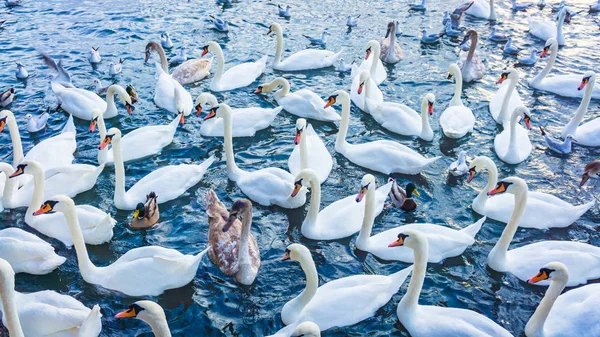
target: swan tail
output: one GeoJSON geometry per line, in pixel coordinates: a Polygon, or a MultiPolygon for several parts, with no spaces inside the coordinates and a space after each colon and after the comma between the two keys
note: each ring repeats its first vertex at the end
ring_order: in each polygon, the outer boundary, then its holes
{"type": "Polygon", "coordinates": [[[392,286],[396,288],[396,292],[398,290],[405,281],[408,276],[412,271],[414,266],[412,265],[395,273],[390,275],[393,281],[392,282],[392,286]]]}
{"type": "Polygon", "coordinates": [[[484,222],[485,222],[487,218],[485,215],[484,217],[480,219],[476,222],[462,229],[461,232],[462,232],[474,238],[476,235],[480,230],[484,222]]]}
{"type": "Polygon", "coordinates": [[[73,133],[76,135],[76,129],[74,124],[73,117],[72,115],[69,115],[67,122],[61,132],[61,134],[72,132],[73,133]]]}
{"type": "Polygon", "coordinates": [[[327,58],[331,60],[332,64],[333,63],[337,62],[341,56],[341,55],[344,51],[344,48],[342,48],[339,52],[332,55],[327,58]]]}
{"type": "Polygon", "coordinates": [[[79,328],[78,337],[82,337],[99,336],[102,329],[102,325],[101,320],[102,314],[101,314],[99,305],[95,304],[88,316],[79,328]]]}
{"type": "Polygon", "coordinates": [[[595,205],[596,201],[594,200],[590,201],[590,202],[577,206],[573,207],[575,208],[574,211],[576,212],[577,216],[577,218],[581,217],[584,214],[592,207],[595,205]]]}
{"type": "Polygon", "coordinates": [[[426,159],[425,160],[423,166],[424,167],[426,167],[430,165],[436,161],[441,158],[441,156],[437,156],[432,158],[426,159]]]}
{"type": "Polygon", "coordinates": [[[195,256],[199,259],[202,259],[205,254],[209,251],[210,247],[210,245],[206,245],[208,246],[202,251],[195,256]]]}
{"type": "Polygon", "coordinates": [[[212,156],[210,157],[200,164],[198,165],[199,167],[199,171],[206,172],[206,171],[214,162],[216,157],[212,156]]]}

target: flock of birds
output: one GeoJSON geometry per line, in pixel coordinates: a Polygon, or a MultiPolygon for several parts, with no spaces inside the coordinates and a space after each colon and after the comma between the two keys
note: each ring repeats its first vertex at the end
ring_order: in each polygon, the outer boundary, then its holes
{"type": "MultiPolygon", "coordinates": [[[[204,254],[225,274],[243,285],[252,285],[261,266],[259,246],[251,231],[253,202],[262,206],[303,207],[310,189],[310,205],[300,230],[303,236],[317,241],[336,240],[357,234],[356,247],[381,259],[414,264],[391,275],[353,275],[319,285],[317,271],[310,250],[297,242],[288,246],[282,259],[297,261],[306,275],[306,289],[283,306],[280,317],[286,326],[273,336],[318,336],[327,329],[352,325],[373,316],[398,290],[412,272],[408,289],[397,307],[397,318],[412,336],[513,336],[504,327],[476,311],[447,307],[418,305],[428,264],[460,255],[475,242],[475,238],[487,217],[507,224],[487,259],[490,269],[512,274],[524,282],[548,287],[546,294],[524,329],[528,337],[600,336],[600,284],[586,284],[600,277],[600,247],[576,241],[541,241],[508,249],[518,228],[563,228],[572,224],[595,204],[572,205],[553,195],[529,190],[526,181],[514,176],[499,180],[495,161],[483,155],[470,160],[464,150],[448,169],[455,176],[468,175],[469,182],[480,172],[488,172],[488,184],[473,201],[472,209],[484,217],[458,231],[442,224],[421,223],[404,225],[372,235],[375,218],[388,206],[410,211],[418,207],[412,196],[420,194],[411,182],[404,190],[392,179],[378,188],[373,174],[365,174],[355,193],[321,208],[321,189],[333,167],[332,155],[308,121],[340,123],[334,150],[358,166],[384,174],[419,174],[440,157],[428,158],[398,142],[386,140],[358,143],[346,142],[351,103],[391,132],[433,141],[434,133],[429,122],[436,104],[433,93],[425,93],[418,111],[401,103],[386,101],[378,85],[388,78],[383,62],[391,65],[402,60],[403,52],[396,38],[401,35],[398,21],[391,21],[384,39],[367,41],[363,63],[344,65],[340,52],[310,48],[283,57],[284,38],[282,25],[273,22],[267,31],[276,37],[276,54],[270,66],[277,71],[301,71],[324,68],[351,73],[352,83],[348,91],[339,88],[324,99],[306,87],[292,92],[290,84],[283,76],[253,87],[256,94],[273,94],[278,108],[233,108],[206,91],[193,100],[185,86],[208,78],[214,58],[187,59],[185,46],[169,61],[164,50],[175,47],[168,33],[161,34],[161,41],[146,44],[145,61],[157,53],[154,103],[174,116],[170,124],[141,127],[124,135],[115,127],[107,129],[105,120],[119,118],[118,99],[131,114],[138,97],[134,87],[94,82],[97,92],[76,88],[62,63],[41,52],[42,59],[56,74],[50,84],[62,110],[71,115],[61,133],[43,140],[24,153],[16,117],[8,108],[16,97],[14,87],[0,94],[0,132],[7,127],[13,145],[13,164],[0,163],[2,199],[0,209],[27,207],[25,223],[44,236],[61,241],[67,247],[74,246],[81,275],[86,282],[132,297],[156,296],[169,289],[180,288],[194,279],[204,254]],[[204,137],[223,137],[227,175],[249,199],[237,199],[228,210],[212,189],[206,193],[206,211],[209,218],[208,247],[195,255],[187,255],[155,245],[132,249],[111,264],[99,268],[89,258],[86,246],[110,242],[116,221],[107,213],[91,205],[76,205],[71,198],[93,188],[106,165],[115,165],[114,204],[117,209],[133,211],[131,229],[147,230],[160,221],[159,204],[176,199],[201,180],[215,159],[211,156],[201,163],[162,166],[125,189],[125,163],[158,154],[172,142],[178,128],[195,109],[198,117],[205,113],[199,133],[204,137]],[[289,171],[273,167],[249,171],[237,166],[233,149],[233,138],[250,137],[269,126],[282,110],[298,117],[294,128],[296,145],[288,161],[289,171]],[[73,164],[78,139],[73,118],[90,121],[89,131],[99,133],[97,165],[73,164]],[[171,73],[168,64],[179,64],[171,73]],[[341,116],[332,108],[341,105],[341,116]],[[562,293],[565,287],[578,287],[562,293]]],[[[51,291],[23,294],[14,290],[15,273],[48,274],[67,261],[44,240],[17,227],[0,230],[0,293],[4,323],[12,337],[65,336],[98,336],[102,328],[100,307],[88,308],[74,298],[51,291]]],[[[582,98],[581,104],[557,141],[539,127],[550,149],[568,155],[573,143],[593,147],[600,147],[600,118],[581,124],[592,98],[600,99],[595,73],[548,76],[565,40],[561,27],[573,14],[563,1],[552,8],[557,14],[552,21],[529,20],[530,34],[546,42],[541,53],[534,49],[518,62],[531,65],[549,55],[545,68],[528,83],[532,88],[563,96],[582,98]]],[[[460,26],[464,14],[496,21],[494,0],[474,0],[444,15],[444,32],[437,34],[422,33],[421,43],[436,43],[444,36],[464,36],[460,47],[466,52],[448,68],[448,78],[456,81],[454,96],[439,117],[443,135],[457,140],[468,135],[476,127],[473,112],[461,102],[462,83],[481,80],[486,70],[477,52],[478,32],[460,26]]],[[[492,117],[503,129],[493,141],[497,158],[509,164],[519,164],[529,157],[532,147],[528,134],[533,119],[515,89],[520,79],[517,69],[510,69],[498,75],[500,86],[488,105],[492,117]]],[[[213,93],[253,86],[267,67],[268,58],[226,67],[225,57],[219,43],[209,42],[202,49],[202,56],[210,54],[217,58],[217,69],[208,85],[213,93]]],[[[156,336],[171,336],[163,309],[154,302],[142,300],[134,303],[115,317],[140,319],[149,324],[156,336]]],[[[25,115],[28,132],[44,131],[49,112],[37,116],[25,115]]],[[[506,43],[504,52],[517,55],[522,50],[493,27],[489,39],[506,43]]],[[[580,185],[600,172],[600,159],[586,165],[580,185]]],[[[217,30],[228,31],[228,22],[218,17],[210,17],[217,30]]],[[[305,36],[312,44],[325,46],[327,42],[327,31],[320,37],[305,36]]],[[[103,62],[98,48],[90,49],[89,63],[103,62]]],[[[109,66],[111,76],[122,72],[123,59],[109,66]]],[[[280,17],[291,18],[291,6],[277,6],[280,17]]],[[[533,5],[512,1],[513,11],[525,11],[533,5]]],[[[17,63],[16,78],[28,78],[24,64],[17,63]]],[[[359,24],[359,17],[346,17],[349,30],[359,24]]],[[[411,10],[428,10],[425,1],[410,5],[411,10]]],[[[600,3],[590,6],[590,13],[600,10],[600,3]]]]}

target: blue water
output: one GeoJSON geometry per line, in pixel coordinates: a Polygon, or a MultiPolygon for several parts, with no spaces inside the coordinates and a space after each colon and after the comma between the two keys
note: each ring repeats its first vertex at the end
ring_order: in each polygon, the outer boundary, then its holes
{"type": "MultiPolygon", "coordinates": [[[[529,134],[535,149],[526,161],[513,167],[500,162],[493,150],[493,137],[500,131],[487,111],[488,102],[497,88],[495,82],[505,68],[514,65],[516,58],[502,56],[502,45],[487,40],[491,25],[485,20],[465,18],[463,26],[476,29],[481,37],[478,51],[488,69],[482,81],[464,86],[463,100],[478,117],[474,133],[458,141],[443,138],[437,119],[453,95],[454,84],[446,79],[448,64],[457,60],[458,41],[445,39],[438,46],[420,46],[420,29],[441,30],[442,11],[454,8],[460,1],[430,1],[426,12],[408,12],[407,1],[289,1],[293,9],[290,21],[278,18],[276,2],[242,0],[224,8],[211,1],[25,1],[21,7],[0,8],[0,20],[9,20],[0,31],[2,41],[0,63],[0,90],[15,87],[19,96],[10,108],[16,115],[26,151],[37,142],[58,132],[68,117],[60,111],[51,115],[48,132],[33,137],[26,132],[24,115],[56,107],[56,99],[49,88],[49,73],[35,50],[42,50],[63,61],[78,87],[89,88],[92,77],[135,86],[141,99],[132,117],[125,113],[107,122],[125,133],[144,125],[167,124],[173,117],[153,104],[155,64],[143,64],[144,47],[150,40],[158,41],[160,32],[169,31],[176,46],[167,55],[172,57],[183,43],[191,47],[191,57],[199,57],[203,45],[212,40],[222,44],[227,62],[235,64],[275,53],[275,39],[265,35],[271,22],[278,21],[284,25],[287,54],[309,46],[302,34],[319,35],[324,27],[330,32],[327,48],[336,51],[345,47],[344,60],[361,62],[367,41],[383,37],[388,20],[399,19],[403,34],[400,39],[405,60],[388,68],[388,79],[380,86],[387,101],[403,102],[416,108],[425,92],[433,92],[437,99],[436,113],[431,120],[436,137],[432,143],[395,135],[383,130],[371,117],[352,107],[348,141],[363,142],[378,139],[395,139],[429,157],[440,155],[444,157],[419,176],[397,176],[401,183],[414,182],[421,194],[418,211],[406,214],[398,210],[386,210],[376,221],[374,232],[413,222],[446,223],[454,228],[464,227],[480,218],[469,206],[488,178],[482,173],[468,185],[463,178],[448,177],[446,169],[461,150],[468,150],[470,156],[487,155],[494,159],[502,177],[517,175],[528,180],[530,189],[551,193],[577,204],[594,198],[594,180],[582,189],[577,186],[584,164],[598,157],[599,150],[576,146],[570,155],[557,155],[548,151],[536,127],[542,125],[556,136],[580,102],[532,90],[525,83],[545,65],[544,60],[530,68],[519,68],[522,79],[518,89],[530,111],[534,128],[529,134]],[[228,35],[211,29],[207,15],[221,14],[234,28],[228,35]],[[100,46],[103,62],[94,70],[86,60],[91,46],[100,46]],[[24,83],[14,78],[15,61],[24,63],[31,75],[24,83]],[[124,58],[123,73],[113,80],[108,74],[108,64],[124,58]],[[344,26],[346,14],[362,14],[358,27],[348,32],[344,26]]],[[[305,208],[294,210],[255,206],[253,229],[261,250],[262,265],[254,286],[240,287],[205,258],[194,281],[184,288],[169,291],[155,299],[164,308],[174,336],[257,336],[274,333],[282,327],[279,314],[283,305],[304,288],[304,276],[298,264],[278,261],[288,244],[299,241],[312,251],[322,282],[360,273],[389,274],[408,265],[384,262],[355,249],[353,238],[330,242],[317,242],[305,239],[299,234],[305,208]]],[[[132,248],[148,245],[158,245],[196,254],[206,246],[208,226],[203,204],[205,192],[212,187],[227,205],[244,194],[226,177],[222,139],[198,136],[201,120],[193,115],[177,133],[174,141],[160,155],[126,165],[128,186],[156,168],[169,164],[200,161],[215,153],[219,161],[212,166],[201,183],[176,200],[162,205],[160,227],[146,232],[134,232],[124,227],[131,213],[119,211],[112,205],[114,172],[111,166],[102,173],[95,188],[74,198],[77,204],[89,203],[111,213],[118,222],[111,244],[88,247],[93,263],[107,265],[132,248]]],[[[465,308],[481,312],[518,336],[543,295],[543,288],[526,285],[513,276],[494,272],[486,267],[486,256],[502,232],[503,224],[488,219],[477,237],[477,243],[460,256],[429,267],[420,303],[465,308]]],[[[78,271],[74,250],[67,249],[59,242],[47,238],[68,261],[56,271],[46,276],[17,275],[17,290],[25,292],[50,289],[73,296],[89,307],[99,303],[104,314],[102,336],[152,335],[148,326],[136,320],[114,320],[114,315],[135,301],[84,282],[78,271]]],[[[282,112],[270,127],[251,138],[234,140],[234,149],[239,166],[248,170],[271,166],[287,168],[287,159],[293,148],[295,116],[282,112]]],[[[568,46],[561,49],[553,73],[579,73],[597,69],[598,28],[592,16],[583,11],[564,27],[568,46]]],[[[358,191],[360,179],[367,172],[333,151],[337,125],[312,122],[334,157],[334,170],[323,187],[322,206],[358,191]]],[[[599,210],[595,207],[569,228],[544,231],[519,229],[512,247],[547,239],[574,240],[600,245],[599,210]]],[[[324,336],[409,336],[396,318],[396,306],[407,285],[373,317],[358,324],[325,332],[324,336]]],[[[293,91],[307,86],[323,97],[340,88],[350,90],[350,76],[340,76],[331,69],[294,73],[276,73],[269,67],[259,81],[264,83],[282,75],[291,81],[293,91]]],[[[512,13],[504,2],[498,4],[500,31],[513,36],[517,46],[543,48],[543,42],[527,35],[527,15],[551,19],[550,9],[512,13]]],[[[96,164],[98,134],[87,133],[87,122],[78,120],[76,163],[96,164]]],[[[254,106],[273,107],[272,97],[252,94],[258,84],[216,96],[234,107],[254,106]]],[[[1,228],[16,226],[33,232],[24,222],[24,208],[0,213],[1,228]]],[[[0,134],[0,160],[12,163],[12,145],[7,131],[0,134]]],[[[194,98],[209,87],[207,80],[189,89],[194,98]]],[[[587,118],[598,115],[597,104],[593,101],[587,118]]],[[[576,11],[587,9],[587,4],[572,5],[576,11]]],[[[376,173],[379,185],[388,178],[376,173]]],[[[124,281],[144,283],[142,278],[124,281]]]]}

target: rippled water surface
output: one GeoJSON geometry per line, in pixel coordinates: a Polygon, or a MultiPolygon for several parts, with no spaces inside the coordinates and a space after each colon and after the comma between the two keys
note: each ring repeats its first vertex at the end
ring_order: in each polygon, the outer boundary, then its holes
{"type": "MultiPolygon", "coordinates": [[[[56,107],[56,100],[50,89],[48,72],[35,50],[45,51],[64,62],[78,87],[89,88],[91,78],[98,77],[105,83],[134,84],[141,98],[132,117],[126,114],[106,122],[127,132],[143,125],[165,124],[173,117],[153,104],[155,65],[143,63],[145,43],[159,40],[159,33],[169,31],[176,46],[166,54],[173,57],[179,46],[188,45],[192,57],[200,57],[201,47],[211,39],[222,44],[227,61],[233,64],[275,54],[275,39],[265,35],[271,22],[283,23],[287,53],[308,47],[302,34],[317,35],[326,27],[330,34],[327,48],[336,51],[344,47],[344,60],[361,62],[366,41],[383,37],[388,19],[400,19],[403,35],[399,38],[405,57],[402,62],[388,68],[389,78],[380,86],[387,101],[400,101],[416,108],[425,92],[433,92],[437,98],[437,109],[431,124],[436,135],[433,143],[387,133],[369,116],[352,107],[349,135],[350,143],[390,138],[408,145],[428,157],[444,156],[420,176],[397,176],[402,183],[413,181],[421,193],[418,211],[407,214],[397,210],[386,210],[376,221],[374,233],[403,224],[418,222],[444,223],[455,228],[465,227],[481,217],[471,210],[471,202],[487,179],[482,173],[469,184],[462,178],[448,177],[447,168],[461,150],[468,150],[470,156],[486,155],[496,160],[501,176],[519,175],[528,181],[530,189],[551,193],[577,204],[594,198],[594,181],[582,189],[577,185],[584,164],[598,157],[598,150],[576,146],[568,157],[549,152],[536,126],[543,125],[556,136],[580,102],[532,90],[525,83],[545,65],[544,60],[531,68],[518,67],[522,79],[518,89],[526,105],[531,108],[534,128],[529,134],[535,149],[526,161],[514,167],[501,163],[493,151],[493,137],[500,131],[486,109],[501,72],[517,60],[502,55],[502,46],[486,39],[491,28],[489,22],[466,17],[463,26],[476,29],[482,37],[479,52],[488,69],[482,81],[464,87],[463,99],[478,117],[474,133],[458,141],[443,138],[437,118],[452,97],[453,83],[445,79],[449,63],[457,60],[458,41],[445,39],[438,46],[421,46],[419,29],[441,30],[442,11],[455,7],[460,1],[430,1],[427,12],[408,12],[407,1],[290,1],[293,15],[289,21],[277,17],[277,2],[242,0],[224,8],[211,1],[24,1],[23,6],[0,9],[0,20],[8,20],[0,32],[0,90],[14,86],[19,96],[10,108],[15,113],[26,151],[39,140],[56,134],[68,117],[60,111],[51,115],[48,132],[32,136],[26,130],[25,115],[56,107]],[[219,14],[232,23],[233,31],[227,34],[212,30],[207,17],[219,14]],[[94,70],[86,59],[91,46],[99,46],[104,61],[94,70]],[[25,83],[14,79],[15,61],[20,61],[29,69],[30,77],[25,83]],[[108,74],[108,63],[124,58],[123,74],[113,80],[108,74]],[[346,14],[362,14],[358,27],[349,32],[344,25],[346,14]]],[[[408,265],[384,262],[355,249],[353,238],[331,242],[316,242],[303,238],[299,232],[305,209],[291,210],[255,206],[253,229],[261,250],[262,265],[255,285],[241,288],[205,258],[192,284],[151,299],[163,305],[174,336],[257,336],[274,333],[283,326],[279,315],[282,305],[302,291],[306,280],[298,264],[278,261],[288,244],[299,241],[311,249],[322,282],[360,273],[389,274],[408,265]]],[[[159,245],[194,254],[206,247],[208,224],[203,205],[205,192],[212,187],[227,205],[244,194],[226,176],[222,139],[199,136],[200,119],[192,115],[178,131],[173,142],[157,156],[129,164],[126,169],[128,186],[159,166],[203,160],[212,153],[220,160],[209,169],[202,182],[174,201],[161,205],[161,223],[157,229],[136,233],[124,227],[131,213],[117,210],[112,203],[114,168],[106,167],[94,189],[75,197],[76,204],[88,203],[110,212],[118,222],[111,244],[88,247],[94,264],[107,265],[132,248],[148,245],[159,245]]],[[[513,276],[494,272],[486,267],[486,256],[503,230],[502,224],[488,219],[477,237],[477,243],[460,256],[429,267],[420,303],[473,309],[493,319],[520,337],[525,324],[543,294],[543,289],[525,284],[513,276]]],[[[104,312],[102,336],[152,335],[148,326],[136,320],[116,321],[113,315],[135,301],[84,282],[78,271],[74,250],[65,248],[58,240],[51,241],[68,261],[54,272],[45,276],[17,275],[17,290],[27,292],[50,289],[73,296],[90,307],[98,302],[104,312]]],[[[235,139],[234,148],[239,165],[246,170],[271,166],[287,168],[287,159],[293,148],[294,116],[282,112],[270,127],[251,138],[235,139]]],[[[564,27],[568,45],[561,49],[554,73],[579,73],[597,69],[598,26],[585,10],[564,27]]],[[[323,206],[358,191],[360,179],[367,172],[333,151],[337,125],[313,122],[334,157],[334,170],[323,187],[323,206]]],[[[597,223],[600,215],[596,206],[568,229],[518,230],[512,247],[547,239],[575,240],[600,245],[597,223]]],[[[324,336],[409,336],[395,316],[396,305],[406,289],[407,284],[373,317],[353,326],[326,331],[324,336]]],[[[330,69],[295,73],[276,73],[268,67],[260,82],[282,75],[291,80],[292,90],[308,87],[323,97],[340,88],[349,90],[351,79],[330,69]]],[[[509,11],[508,1],[499,3],[499,30],[514,36],[518,46],[542,48],[544,43],[527,35],[527,15],[551,19],[550,9],[530,9],[528,13],[509,11]]],[[[87,122],[76,119],[78,150],[75,157],[78,163],[95,164],[99,135],[87,133],[87,122]]],[[[252,94],[258,82],[249,87],[216,95],[234,107],[253,106],[271,107],[275,102],[271,97],[252,94]]],[[[4,211],[0,216],[2,228],[14,226],[33,231],[24,222],[24,208],[4,211]]],[[[0,160],[12,163],[12,148],[8,131],[0,134],[0,160]]],[[[207,80],[189,89],[194,97],[209,87],[207,80]]],[[[597,101],[592,103],[587,119],[598,115],[597,101]]],[[[384,183],[388,177],[376,173],[378,184],[384,183]]],[[[582,3],[572,6],[578,11],[588,7],[582,3]]],[[[143,278],[122,281],[145,283],[143,278]]]]}

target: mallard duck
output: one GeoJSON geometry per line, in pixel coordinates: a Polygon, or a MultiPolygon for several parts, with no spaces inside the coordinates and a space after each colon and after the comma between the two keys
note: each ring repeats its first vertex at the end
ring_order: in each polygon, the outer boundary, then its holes
{"type": "Polygon", "coordinates": [[[147,198],[145,203],[138,203],[135,210],[133,214],[133,218],[131,224],[131,228],[138,230],[141,229],[148,229],[154,226],[158,221],[160,216],[157,201],[158,196],[154,192],[150,192],[146,197],[147,198]]]}
{"type": "Polygon", "coordinates": [[[238,282],[245,285],[251,285],[254,281],[261,263],[259,249],[255,237],[250,233],[252,218],[252,203],[246,199],[240,199],[236,200],[229,211],[219,199],[214,191],[210,190],[206,195],[209,230],[208,238],[210,247],[208,254],[211,261],[226,275],[235,277],[238,282]],[[237,219],[241,216],[241,222],[237,219]]]}
{"type": "Polygon", "coordinates": [[[126,92],[129,94],[132,104],[134,104],[139,100],[136,92],[134,87],[130,84],[128,84],[126,88],[126,92]]]}
{"type": "Polygon", "coordinates": [[[0,94],[0,108],[5,108],[9,106],[13,101],[15,97],[15,90],[14,88],[10,88],[0,94]]]}
{"type": "Polygon", "coordinates": [[[401,188],[393,178],[388,179],[393,182],[393,184],[389,194],[391,201],[385,208],[395,207],[401,209],[405,211],[412,211],[416,209],[417,205],[412,196],[413,192],[416,196],[420,196],[414,184],[408,183],[405,190],[401,188]]]}

